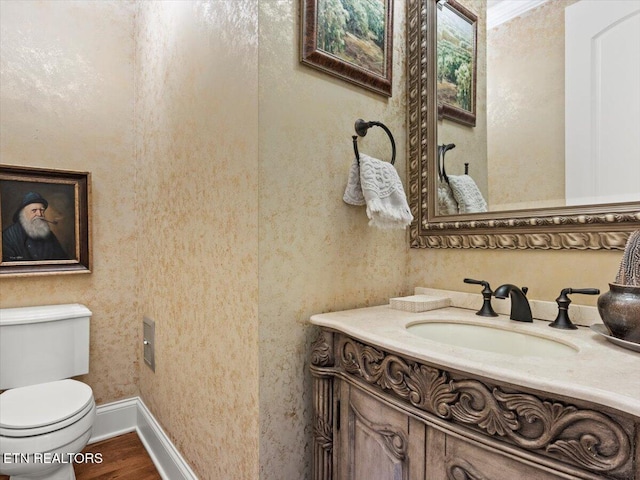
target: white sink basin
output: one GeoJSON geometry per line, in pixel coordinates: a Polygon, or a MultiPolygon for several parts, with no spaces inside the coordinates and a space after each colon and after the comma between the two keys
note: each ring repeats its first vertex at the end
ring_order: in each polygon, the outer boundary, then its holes
{"type": "Polygon", "coordinates": [[[518,332],[504,328],[466,323],[429,321],[410,325],[406,327],[407,331],[422,338],[437,342],[460,347],[502,354],[518,356],[558,357],[570,356],[579,352],[578,348],[566,343],[532,333],[518,332]]]}

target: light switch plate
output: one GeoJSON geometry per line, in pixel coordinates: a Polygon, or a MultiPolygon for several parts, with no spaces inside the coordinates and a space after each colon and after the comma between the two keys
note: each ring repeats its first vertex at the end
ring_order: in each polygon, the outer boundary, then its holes
{"type": "Polygon", "coordinates": [[[144,361],[155,373],[155,321],[144,316],[143,321],[143,329],[144,361]]]}

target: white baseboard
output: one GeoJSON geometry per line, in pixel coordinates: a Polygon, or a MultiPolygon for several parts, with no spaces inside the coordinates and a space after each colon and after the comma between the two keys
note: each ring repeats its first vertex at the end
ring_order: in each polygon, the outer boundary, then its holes
{"type": "Polygon", "coordinates": [[[130,432],[136,431],[149,454],[163,480],[197,480],[196,476],[182,457],[143,402],[139,396],[98,406],[90,444],[130,432]]]}
{"type": "Polygon", "coordinates": [[[142,403],[138,397],[119,401],[97,406],[96,413],[96,418],[89,443],[93,443],[127,433],[135,431],[137,426],[137,418],[138,402],[142,403]]]}

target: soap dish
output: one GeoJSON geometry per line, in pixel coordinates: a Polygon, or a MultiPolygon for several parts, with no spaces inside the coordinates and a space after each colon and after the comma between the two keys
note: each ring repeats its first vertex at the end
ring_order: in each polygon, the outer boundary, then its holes
{"type": "Polygon", "coordinates": [[[412,295],[412,296],[392,298],[390,300],[390,307],[393,309],[406,311],[415,313],[438,309],[447,307],[451,305],[451,298],[442,296],[428,295],[412,295]]]}

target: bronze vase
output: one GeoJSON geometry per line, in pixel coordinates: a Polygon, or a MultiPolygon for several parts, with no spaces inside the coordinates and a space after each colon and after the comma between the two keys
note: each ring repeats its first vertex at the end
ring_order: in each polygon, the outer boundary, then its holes
{"type": "Polygon", "coordinates": [[[599,296],[597,304],[599,313],[605,325],[613,336],[623,340],[640,344],[640,286],[621,285],[609,283],[610,290],[599,296]]]}

